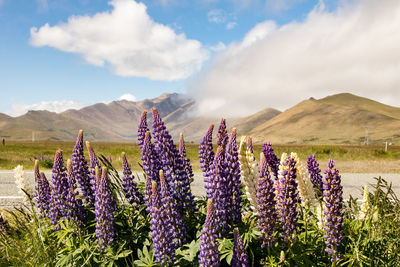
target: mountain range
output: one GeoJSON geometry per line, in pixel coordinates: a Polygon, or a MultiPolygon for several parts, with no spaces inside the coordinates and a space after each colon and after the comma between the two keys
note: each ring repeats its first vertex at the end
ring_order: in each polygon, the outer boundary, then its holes
{"type": "MultiPolygon", "coordinates": [[[[309,98],[282,112],[272,108],[267,108],[247,117],[226,119],[229,128],[236,127],[239,135],[251,135],[256,143],[268,141],[276,143],[325,143],[357,144],[364,143],[368,134],[369,143],[396,142],[400,141],[400,108],[386,105],[366,98],[347,93],[342,93],[319,99],[309,98]]],[[[151,124],[151,110],[154,106],[159,112],[172,136],[176,139],[182,131],[186,140],[198,143],[210,124],[214,123],[217,129],[220,118],[204,117],[195,116],[196,102],[192,99],[180,94],[164,94],[156,98],[134,102],[125,100],[115,101],[108,104],[99,103],[77,110],[70,110],[60,113],[45,111],[30,111],[20,117],[13,117],[0,113],[0,137],[12,140],[31,140],[33,135],[35,140],[74,140],[80,128],[85,131],[85,139],[93,141],[131,142],[136,141],[137,124],[144,109],[148,111],[149,124],[151,124]]]]}

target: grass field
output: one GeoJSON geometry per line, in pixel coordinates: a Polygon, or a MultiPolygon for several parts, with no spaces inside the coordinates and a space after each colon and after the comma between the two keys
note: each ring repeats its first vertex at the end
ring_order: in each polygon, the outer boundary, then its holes
{"type": "MultiPolygon", "coordinates": [[[[314,153],[323,167],[329,158],[336,159],[338,168],[343,172],[378,173],[400,173],[400,146],[390,146],[387,153],[384,150],[384,146],[327,145],[273,145],[278,156],[285,152],[297,152],[302,160],[306,160],[307,156],[314,153]]],[[[24,142],[8,141],[5,146],[0,146],[0,169],[12,169],[19,164],[23,165],[25,169],[33,169],[35,157],[40,158],[42,157],[46,160],[40,161],[41,169],[50,169],[54,154],[57,149],[62,149],[64,153],[64,159],[70,158],[72,154],[72,150],[74,146],[74,142],[24,142]]],[[[118,169],[122,169],[120,158],[121,152],[126,152],[128,159],[134,170],[140,170],[138,163],[140,160],[140,150],[136,143],[115,143],[93,142],[92,145],[97,155],[101,154],[107,157],[111,157],[113,165],[118,169]]],[[[198,144],[187,143],[187,152],[195,171],[200,171],[198,155],[198,144]]],[[[261,149],[261,145],[255,145],[254,148],[257,159],[261,149]]]]}

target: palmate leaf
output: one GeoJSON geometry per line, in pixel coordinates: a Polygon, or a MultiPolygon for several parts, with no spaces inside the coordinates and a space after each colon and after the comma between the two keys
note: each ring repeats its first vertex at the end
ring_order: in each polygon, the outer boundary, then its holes
{"type": "Polygon", "coordinates": [[[230,239],[223,238],[225,239],[219,239],[219,246],[218,248],[220,256],[220,260],[226,259],[225,260],[230,266],[232,258],[233,254],[233,241],[230,239]]]}
{"type": "Polygon", "coordinates": [[[154,262],[154,252],[152,248],[153,247],[150,247],[150,251],[146,245],[144,246],[143,246],[142,250],[139,249],[137,250],[138,260],[135,260],[135,266],[145,266],[149,267],[154,266],[159,266],[158,264],[154,262]]]}
{"type": "Polygon", "coordinates": [[[183,265],[183,261],[187,261],[187,263],[193,263],[195,260],[199,250],[200,245],[200,241],[198,238],[196,242],[196,240],[193,240],[190,244],[186,244],[176,250],[176,254],[177,258],[178,258],[177,263],[181,265],[181,262],[183,265]]]}

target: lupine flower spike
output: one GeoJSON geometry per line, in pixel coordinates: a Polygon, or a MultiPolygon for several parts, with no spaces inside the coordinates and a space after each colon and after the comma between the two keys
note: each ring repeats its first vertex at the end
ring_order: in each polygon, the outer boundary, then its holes
{"type": "Polygon", "coordinates": [[[317,202],[316,195],[313,188],[313,184],[311,181],[306,167],[300,159],[297,154],[292,152],[290,155],[296,162],[296,171],[297,169],[296,178],[297,179],[299,194],[300,192],[301,204],[304,206],[316,206],[318,201],[317,202]]]}
{"type": "Polygon", "coordinates": [[[227,185],[230,196],[227,197],[228,202],[228,206],[229,216],[235,224],[241,220],[241,211],[242,191],[240,168],[239,160],[238,155],[238,147],[236,141],[236,131],[235,127],[232,131],[227,147],[226,155],[227,167],[227,185]]]}
{"type": "Polygon", "coordinates": [[[226,126],[226,122],[224,118],[221,119],[221,120],[217,134],[217,144],[218,146],[222,146],[225,150],[225,148],[228,142],[228,136],[226,126]]]}
{"type": "Polygon", "coordinates": [[[151,142],[151,136],[150,131],[146,132],[144,142],[141,151],[141,157],[143,165],[143,169],[146,175],[146,183],[144,195],[145,204],[149,212],[151,205],[151,199],[152,191],[151,186],[152,182],[156,182],[158,189],[159,187],[159,171],[161,167],[157,157],[155,153],[154,146],[151,142]]]}
{"type": "Polygon", "coordinates": [[[51,189],[49,184],[43,172],[41,172],[38,180],[37,181],[37,185],[36,189],[35,198],[34,199],[37,205],[38,210],[41,215],[41,217],[46,217],[48,214],[50,205],[51,197],[51,189]]]}
{"type": "Polygon", "coordinates": [[[144,142],[146,132],[149,131],[147,124],[147,111],[143,111],[138,127],[138,134],[137,136],[138,140],[138,144],[140,148],[141,150],[144,142]]]}
{"type": "Polygon", "coordinates": [[[98,243],[100,249],[105,249],[105,247],[112,244],[114,240],[115,233],[114,220],[114,215],[113,215],[115,204],[114,200],[109,190],[108,176],[106,167],[103,167],[101,177],[96,188],[95,210],[96,230],[96,235],[98,243]]]}
{"type": "Polygon", "coordinates": [[[363,195],[363,199],[361,204],[360,207],[359,219],[365,219],[367,215],[369,210],[370,210],[371,206],[369,195],[368,186],[366,185],[364,186],[363,195]]]}
{"type": "Polygon", "coordinates": [[[203,173],[205,186],[208,199],[209,198],[213,197],[211,195],[212,192],[211,187],[211,183],[209,175],[210,167],[214,159],[214,156],[212,140],[212,135],[214,126],[215,125],[211,124],[208,129],[206,133],[202,139],[200,143],[199,149],[199,153],[200,165],[202,169],[203,173]]]}
{"type": "Polygon", "coordinates": [[[217,227],[217,223],[215,219],[215,213],[212,200],[208,198],[207,209],[207,214],[205,222],[203,228],[201,232],[200,240],[199,257],[199,263],[200,267],[219,266],[220,264],[218,249],[219,245],[218,240],[217,227]]]}
{"type": "Polygon", "coordinates": [[[88,152],[90,161],[89,170],[89,179],[91,187],[91,189],[95,194],[96,190],[96,184],[97,186],[96,179],[95,167],[101,168],[101,167],[100,163],[92,147],[91,146],[90,142],[86,141],[86,145],[88,152]]]}
{"type": "MultiPolygon", "coordinates": [[[[55,155],[53,167],[52,172],[52,189],[50,206],[49,213],[49,217],[53,225],[56,225],[62,217],[66,216],[66,211],[67,213],[68,207],[66,201],[68,195],[69,189],[68,179],[67,178],[63,161],[63,155],[61,150],[58,150],[55,155]]],[[[57,226],[55,230],[59,229],[57,226]]]]}
{"type": "Polygon", "coordinates": [[[87,162],[84,156],[83,147],[83,132],[84,131],[80,130],[77,138],[75,146],[72,153],[72,166],[73,174],[70,181],[70,184],[75,184],[75,179],[76,179],[80,187],[82,195],[86,202],[89,206],[93,206],[94,202],[94,192],[91,185],[87,163],[87,162]]]}
{"type": "Polygon", "coordinates": [[[150,213],[150,226],[154,252],[156,262],[162,265],[171,265],[174,260],[175,254],[176,243],[174,243],[174,230],[172,222],[171,214],[168,214],[166,209],[164,209],[162,204],[160,195],[157,189],[157,184],[153,180],[152,185],[152,197],[150,213]]]}
{"type": "Polygon", "coordinates": [[[134,177],[131,170],[130,166],[126,158],[126,156],[125,152],[122,152],[121,157],[122,164],[123,168],[123,172],[122,185],[126,198],[129,202],[131,204],[136,203],[137,206],[140,206],[143,202],[143,196],[139,190],[138,191],[137,184],[133,181],[134,177]]]}
{"type": "Polygon", "coordinates": [[[274,152],[274,150],[271,143],[264,143],[262,146],[262,151],[264,154],[266,158],[267,163],[276,180],[280,180],[278,178],[278,174],[280,162],[279,158],[278,158],[274,152]]]}
{"type": "Polygon", "coordinates": [[[186,154],[186,148],[182,132],[180,135],[179,150],[179,156],[182,162],[183,166],[183,170],[181,176],[181,183],[182,193],[184,201],[183,205],[183,209],[187,211],[192,211],[196,210],[196,206],[194,201],[194,197],[191,191],[190,183],[191,184],[192,183],[194,175],[190,161],[186,154]]]}
{"type": "Polygon", "coordinates": [[[239,160],[241,172],[241,176],[245,185],[246,193],[248,199],[255,214],[257,214],[257,188],[258,174],[259,168],[253,154],[249,150],[246,144],[246,137],[242,135],[239,150],[239,160]]]}
{"type": "Polygon", "coordinates": [[[258,229],[261,233],[260,238],[262,241],[262,248],[266,247],[270,247],[276,242],[276,238],[273,235],[276,231],[275,225],[277,221],[277,215],[275,195],[274,181],[272,179],[268,170],[268,167],[264,153],[260,152],[260,169],[257,192],[258,216],[258,229]]]}
{"type": "Polygon", "coordinates": [[[178,152],[174,143],[171,136],[166,128],[164,123],[159,115],[158,111],[154,108],[152,109],[153,121],[153,130],[152,130],[154,141],[155,146],[155,150],[160,159],[160,163],[164,171],[165,179],[168,185],[168,188],[171,194],[177,204],[182,203],[182,197],[179,178],[179,170],[176,165],[176,160],[179,152],[178,152]]]}
{"type": "Polygon", "coordinates": [[[335,169],[335,165],[334,160],[330,159],[324,172],[325,174],[325,178],[323,182],[323,193],[324,199],[325,209],[324,213],[325,217],[326,244],[327,246],[326,250],[331,257],[332,262],[336,262],[341,257],[338,253],[337,249],[340,245],[343,239],[343,213],[342,209],[343,205],[343,199],[342,195],[343,193],[341,183],[341,176],[339,175],[339,171],[335,169]]]}
{"type": "Polygon", "coordinates": [[[280,209],[280,216],[282,231],[281,236],[285,242],[290,242],[294,241],[293,233],[294,233],[297,225],[298,217],[297,204],[299,203],[299,199],[296,178],[296,161],[291,157],[287,157],[283,154],[281,164],[279,167],[279,175],[280,191],[278,197],[280,209]]]}
{"type": "MultiPolygon", "coordinates": [[[[169,244],[174,247],[181,245],[185,241],[186,235],[186,228],[179,213],[171,195],[170,195],[164,176],[163,170],[160,170],[159,175],[161,188],[160,193],[160,197],[161,201],[163,218],[165,221],[166,227],[168,227],[168,230],[172,235],[175,244],[169,244]]],[[[173,250],[175,251],[175,247],[173,250]]]]}
{"type": "Polygon", "coordinates": [[[242,239],[241,239],[238,228],[234,228],[234,243],[232,261],[232,267],[247,267],[251,265],[249,265],[248,256],[245,252],[242,239]]]}
{"type": "Polygon", "coordinates": [[[25,172],[23,171],[23,167],[22,165],[18,165],[13,171],[14,172],[14,176],[16,187],[17,185],[18,192],[23,198],[24,202],[28,203],[29,202],[29,198],[27,194],[26,193],[31,194],[30,189],[28,185],[28,183],[25,176],[25,172]]]}
{"type": "Polygon", "coordinates": [[[213,204],[215,215],[215,220],[217,221],[217,225],[219,237],[222,237],[226,232],[229,226],[228,221],[229,211],[228,206],[229,200],[232,196],[228,192],[228,184],[226,178],[227,167],[225,155],[225,152],[222,146],[219,146],[212,165],[210,167],[210,176],[212,183],[212,196],[213,204]]]}
{"type": "Polygon", "coordinates": [[[67,177],[69,185],[69,189],[68,194],[66,199],[66,203],[68,206],[68,208],[66,212],[66,218],[75,222],[79,227],[83,226],[84,222],[85,215],[83,206],[82,205],[82,200],[78,198],[77,199],[78,192],[74,191],[76,190],[76,185],[73,181],[74,177],[73,169],[71,160],[69,158],[67,161],[67,177]]]}
{"type": "Polygon", "coordinates": [[[315,156],[314,154],[313,154],[309,156],[307,162],[308,171],[310,176],[310,178],[313,184],[313,186],[318,196],[321,197],[322,195],[323,187],[323,183],[322,178],[321,171],[319,167],[319,163],[316,161],[315,156]]]}

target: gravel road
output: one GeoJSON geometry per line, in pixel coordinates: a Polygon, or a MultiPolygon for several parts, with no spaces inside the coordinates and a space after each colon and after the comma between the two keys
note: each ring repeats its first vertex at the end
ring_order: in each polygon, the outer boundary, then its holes
{"type": "MultiPolygon", "coordinates": [[[[12,171],[0,171],[0,209],[12,207],[21,203],[22,198],[18,193],[12,171]]],[[[362,198],[362,187],[369,183],[375,183],[374,177],[378,177],[380,175],[378,174],[342,173],[342,184],[344,188],[344,198],[347,199],[351,195],[358,198],[362,198]]],[[[205,194],[205,190],[203,184],[203,180],[202,173],[195,173],[194,181],[192,184],[192,191],[197,196],[201,196],[205,194]]],[[[400,195],[400,174],[383,174],[382,177],[393,184],[393,189],[399,197],[400,195]]],[[[30,186],[34,187],[33,171],[25,171],[25,175],[30,186]]],[[[45,172],[46,176],[50,181],[51,177],[51,172],[45,172]]],[[[143,176],[135,174],[136,176],[143,181],[143,176]]]]}

